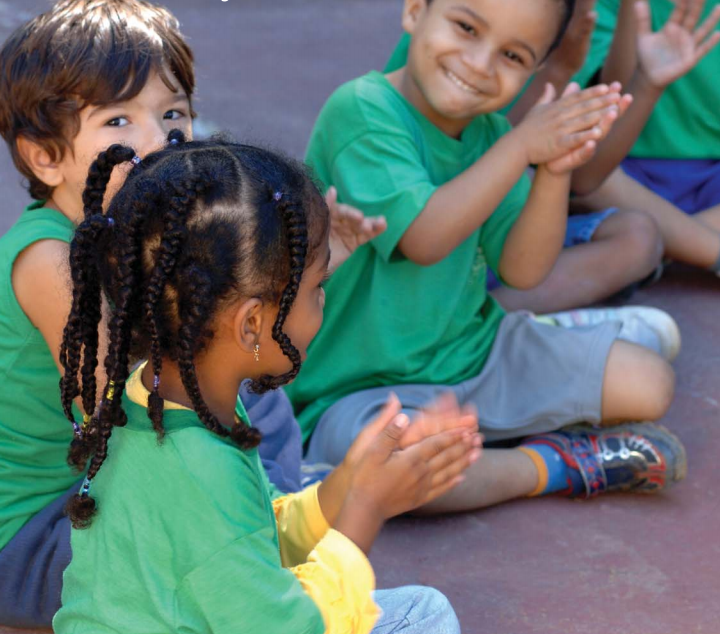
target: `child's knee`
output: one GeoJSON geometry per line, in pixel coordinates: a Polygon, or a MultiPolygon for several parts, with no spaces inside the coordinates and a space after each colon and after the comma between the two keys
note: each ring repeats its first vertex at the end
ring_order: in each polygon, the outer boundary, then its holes
{"type": "Polygon", "coordinates": [[[623,245],[623,253],[640,267],[651,272],[660,262],[664,248],[660,231],[658,226],[654,219],[645,213],[637,211],[627,211],[617,215],[621,225],[619,232],[623,245]]]}
{"type": "Polygon", "coordinates": [[[650,410],[647,417],[651,420],[656,420],[662,418],[668,411],[673,401],[675,388],[675,374],[673,369],[667,361],[658,356],[652,364],[650,364],[646,375],[649,391],[648,405],[650,410]]]}

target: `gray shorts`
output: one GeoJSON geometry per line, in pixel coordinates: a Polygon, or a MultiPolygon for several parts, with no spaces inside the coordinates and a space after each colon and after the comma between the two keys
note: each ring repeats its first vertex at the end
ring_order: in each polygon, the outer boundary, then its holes
{"type": "Polygon", "coordinates": [[[306,458],[310,462],[340,463],[352,442],[362,428],[377,416],[392,391],[397,395],[409,417],[442,393],[452,391],[460,404],[473,403],[478,413],[480,430],[488,442],[519,438],[551,431],[579,422],[599,423],[601,419],[602,390],[605,368],[610,349],[620,330],[621,322],[607,322],[593,327],[563,328],[539,322],[526,312],[516,312],[507,315],[502,321],[489,357],[480,375],[453,386],[441,385],[412,384],[373,388],[346,396],[329,408],[320,419],[311,437],[306,458]]]}
{"type": "Polygon", "coordinates": [[[66,493],[51,503],[24,525],[8,544],[0,552],[0,625],[31,628],[50,628],[53,617],[60,607],[63,572],[71,560],[70,533],[70,521],[64,514],[65,502],[81,488],[79,482],[66,493]]]}

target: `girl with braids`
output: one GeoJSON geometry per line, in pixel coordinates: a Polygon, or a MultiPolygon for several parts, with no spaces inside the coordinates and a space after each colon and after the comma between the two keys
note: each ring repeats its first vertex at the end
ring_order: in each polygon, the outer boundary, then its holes
{"type": "MultiPolygon", "coordinates": [[[[325,280],[330,259],[328,206],[301,165],[262,149],[218,139],[185,143],[174,132],[171,146],[138,160],[131,149],[116,144],[100,155],[91,170],[128,161],[134,166],[105,213],[91,213],[78,228],[71,247],[72,307],[63,336],[62,398],[76,434],[70,460],[88,475],[67,509],[72,524],[72,560],[65,573],[62,605],[53,622],[55,632],[248,632],[277,633],[460,632],[453,610],[439,592],[419,587],[377,592],[373,602],[374,578],[366,554],[384,520],[435,498],[456,484],[480,454],[475,415],[447,399],[426,413],[423,428],[440,432],[410,439],[408,421],[394,397],[352,447],[345,461],[322,484],[274,500],[256,453],[261,434],[251,425],[237,393],[242,380],[252,379],[252,389],[260,394],[293,380],[322,321],[325,280]],[[98,386],[95,373],[101,291],[105,291],[111,310],[104,364],[107,380],[98,386]],[[89,409],[99,390],[103,397],[87,425],[77,423],[68,404],[79,396],[89,409]],[[129,375],[129,359],[135,355],[149,360],[129,375]]],[[[105,186],[90,179],[85,199],[102,199],[105,186]]]]}
{"type": "MultiPolygon", "coordinates": [[[[98,214],[103,197],[87,194],[85,208],[81,197],[89,165],[101,150],[118,141],[132,145],[141,156],[163,145],[171,128],[180,130],[190,137],[194,86],[193,56],[172,13],[143,0],[62,0],[12,33],[0,49],[0,129],[19,172],[27,179],[29,192],[34,200],[0,242],[0,502],[0,624],[22,627],[48,626],[59,605],[63,571],[70,558],[70,525],[62,510],[69,495],[77,489],[78,475],[66,464],[67,446],[73,436],[65,421],[57,389],[61,336],[71,303],[67,265],[69,244],[75,227],[87,214],[98,214]]],[[[244,392],[258,427],[271,430],[260,451],[272,477],[285,490],[298,490],[301,443],[289,403],[281,391],[253,397],[244,392]]],[[[337,204],[331,191],[329,201],[333,215],[333,267],[362,242],[382,231],[385,222],[366,219],[354,209],[337,204]]],[[[91,176],[97,187],[110,176],[107,164],[98,163],[91,176]]],[[[91,393],[83,405],[91,413],[95,404],[91,393]]],[[[114,174],[110,189],[115,189],[123,174],[114,174]]],[[[104,350],[105,336],[101,329],[97,345],[104,350]]],[[[81,403],[76,402],[76,418],[82,419],[81,403]]],[[[105,368],[99,366],[96,374],[101,381],[105,368]]],[[[71,401],[64,402],[66,413],[73,406],[71,401]]],[[[95,304],[82,310],[97,311],[95,304]]]]}

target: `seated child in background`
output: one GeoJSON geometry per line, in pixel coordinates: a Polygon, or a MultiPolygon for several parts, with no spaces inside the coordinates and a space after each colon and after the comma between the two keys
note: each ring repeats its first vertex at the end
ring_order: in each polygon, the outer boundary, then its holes
{"type": "MultiPolygon", "coordinates": [[[[649,206],[609,204],[600,211],[588,213],[587,204],[572,204],[563,251],[548,278],[534,289],[519,290],[501,286],[491,275],[489,285],[495,298],[508,310],[526,309],[540,314],[587,305],[604,299],[653,273],[658,266],[663,249],[661,233],[652,217],[635,209],[645,209],[649,206]]],[[[649,51],[644,57],[644,71],[656,78],[659,86],[664,86],[691,70],[717,43],[717,36],[708,37],[720,14],[712,16],[696,31],[698,5],[703,6],[704,0],[683,4],[677,15],[657,32],[647,29],[638,35],[638,46],[649,51]]],[[[623,84],[634,98],[625,114],[599,146],[595,156],[573,173],[572,190],[580,195],[594,191],[620,162],[641,132],[663,87],[649,86],[644,77],[622,77],[623,84]]],[[[562,42],[513,104],[504,110],[511,122],[516,125],[540,96],[548,82],[560,93],[581,68],[586,57],[597,14],[593,10],[596,0],[580,0],[562,42]]],[[[573,312],[572,321],[578,325],[589,325],[611,317],[627,317],[629,311],[622,309],[614,316],[612,310],[573,312]]],[[[396,48],[386,68],[387,73],[404,66],[410,40],[407,33],[396,48]]],[[[641,317],[646,320],[657,321],[662,319],[655,310],[647,309],[641,317]]],[[[560,323],[567,323],[567,316],[559,316],[560,323]]]]}
{"type": "Polygon", "coordinates": [[[585,84],[597,77],[602,81],[641,82],[654,106],[640,137],[629,151],[629,156],[603,186],[584,202],[594,207],[616,206],[644,210],[654,218],[660,228],[665,246],[665,255],[674,260],[720,272],[720,119],[717,114],[720,92],[718,69],[720,65],[720,48],[716,47],[720,34],[711,32],[720,17],[720,5],[717,1],[687,0],[675,2],[663,0],[637,4],[629,0],[599,0],[598,7],[599,16],[588,59],[577,80],[585,84]],[[662,42],[674,38],[677,52],[667,60],[665,69],[653,69],[654,62],[666,49],[662,42]],[[688,67],[703,54],[708,54],[679,80],[676,73],[667,74],[673,67],[688,67]],[[700,20],[701,27],[691,33],[700,20]]]}
{"type": "Polygon", "coordinates": [[[385,520],[438,496],[458,482],[480,451],[476,416],[450,403],[437,416],[460,426],[403,448],[401,441],[409,422],[394,399],[358,439],[343,466],[320,485],[273,501],[256,450],[261,435],[250,423],[237,396],[241,382],[249,377],[258,393],[277,388],[296,377],[309,344],[322,323],[329,250],[329,213],[321,195],[301,165],[260,148],[214,139],[183,144],[181,134],[171,133],[172,145],[139,161],[130,148],[115,144],[92,165],[90,173],[105,172],[105,178],[87,187],[86,196],[101,201],[112,167],[126,161],[135,165],[104,215],[99,204],[78,228],[72,246],[73,305],[63,337],[63,400],[103,398],[88,426],[78,431],[71,455],[77,469],[88,468],[83,486],[67,506],[73,529],[72,558],[64,577],[62,605],[53,622],[54,632],[253,632],[269,634],[293,632],[366,634],[392,624],[396,632],[435,634],[460,631],[454,612],[442,595],[425,587],[378,592],[373,603],[374,576],[366,554],[385,520]],[[101,287],[87,281],[101,278],[112,308],[105,361],[107,381],[99,385],[91,372],[78,381],[80,352],[94,349],[100,318],[83,307],[100,303],[101,287]],[[151,360],[129,375],[129,350],[151,360]]]}
{"type": "MultiPolygon", "coordinates": [[[[118,139],[133,144],[141,154],[161,145],[171,127],[191,132],[194,77],[192,53],[183,40],[176,20],[165,10],[142,2],[117,0],[98,2],[78,0],[62,2],[19,28],[6,40],[0,53],[0,130],[35,202],[29,205],[14,226],[0,240],[0,375],[0,578],[0,624],[30,627],[48,626],[59,605],[62,574],[70,558],[70,525],[62,510],[69,495],[77,491],[80,476],[67,463],[67,448],[72,438],[60,401],[58,368],[62,333],[71,306],[68,249],[76,224],[83,219],[82,192],[89,164],[99,151],[118,139]]],[[[81,417],[76,407],[67,401],[64,406],[81,417]]]]}
{"type": "MultiPolygon", "coordinates": [[[[340,463],[355,436],[377,413],[392,391],[397,393],[407,413],[419,408],[438,393],[451,388],[461,403],[473,403],[479,414],[480,430],[490,442],[531,436],[520,449],[490,450],[468,472],[468,479],[435,505],[432,510],[472,509],[521,496],[559,493],[585,497],[612,490],[657,491],[685,476],[685,454],[675,436],[652,423],[603,428],[623,420],[655,421],[666,413],[673,397],[674,377],[670,364],[655,352],[619,338],[622,324],[613,320],[587,328],[557,328],[522,313],[506,314],[485,291],[488,266],[510,285],[527,289],[540,282],[553,266],[563,242],[572,169],[590,158],[600,137],[610,126],[620,94],[604,85],[579,94],[572,86],[557,102],[548,93],[514,130],[497,112],[511,102],[561,36],[572,3],[558,0],[405,0],[402,24],[412,36],[407,66],[386,76],[374,71],[339,88],[322,108],[306,156],[322,182],[335,184],[341,201],[387,216],[388,231],[356,251],[328,282],[326,318],[301,376],[287,389],[309,445],[308,460],[340,463]],[[549,433],[580,421],[602,426],[549,433]],[[524,173],[529,164],[539,165],[532,186],[524,173]]],[[[668,345],[671,334],[659,333],[668,345]]]]}
{"type": "MultiPolygon", "coordinates": [[[[59,605],[62,573],[70,558],[70,524],[62,512],[66,499],[77,490],[79,477],[67,464],[67,447],[73,435],[65,421],[58,388],[61,334],[71,305],[67,247],[75,227],[83,216],[82,193],[89,165],[100,150],[119,140],[133,145],[141,155],[161,146],[171,128],[191,134],[194,81],[193,57],[182,36],[176,19],[167,11],[140,0],[65,0],[16,30],[0,50],[0,129],[20,173],[27,179],[34,202],[0,241],[0,550],[0,624],[29,627],[48,626],[59,605]]],[[[299,490],[300,439],[289,403],[280,390],[259,397],[245,393],[255,425],[270,433],[260,448],[272,479],[285,490],[299,490]]],[[[369,221],[350,208],[337,205],[331,190],[333,268],[358,244],[384,228],[384,221],[369,221]]],[[[116,187],[123,174],[116,173],[111,187],[116,187]]],[[[104,330],[100,331],[100,349],[105,347],[104,330]]],[[[95,369],[100,380],[105,370],[103,366],[95,369]]]]}

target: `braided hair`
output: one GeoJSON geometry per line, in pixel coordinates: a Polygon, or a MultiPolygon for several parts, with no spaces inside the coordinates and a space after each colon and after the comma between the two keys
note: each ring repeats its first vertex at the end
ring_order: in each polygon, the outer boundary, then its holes
{"type": "Polygon", "coordinates": [[[292,381],[301,367],[301,357],[283,328],[295,300],[304,270],[311,265],[328,233],[329,217],[323,198],[302,164],[265,149],[236,143],[224,137],[185,143],[180,131],[173,130],[166,147],[138,161],[133,150],[117,144],[100,154],[91,166],[84,195],[84,217],[71,244],[70,259],[73,294],[71,311],[64,332],[60,358],[64,371],[60,386],[63,409],[76,430],[67,461],[79,471],[88,470],[81,491],[70,500],[66,509],[75,528],[88,527],[97,507],[89,492],[90,484],[104,463],[113,428],[127,422],[121,403],[132,357],[148,357],[154,377],[147,413],[160,442],[164,435],[163,418],[164,402],[159,392],[163,358],[170,358],[178,367],[183,386],[201,422],[209,431],[230,439],[245,450],[258,445],[260,432],[238,421],[232,428],[224,427],[208,407],[199,388],[195,359],[212,338],[214,319],[227,304],[242,297],[257,297],[279,307],[271,335],[293,367],[281,376],[262,376],[250,385],[258,394],[292,381]],[[112,308],[108,326],[108,348],[104,363],[107,377],[98,406],[95,373],[98,362],[98,334],[103,290],[112,308]],[[124,183],[103,214],[103,198],[114,166],[132,159],[133,165],[124,183]],[[81,427],[73,420],[72,401],[79,396],[86,412],[91,413],[81,427]]]}

